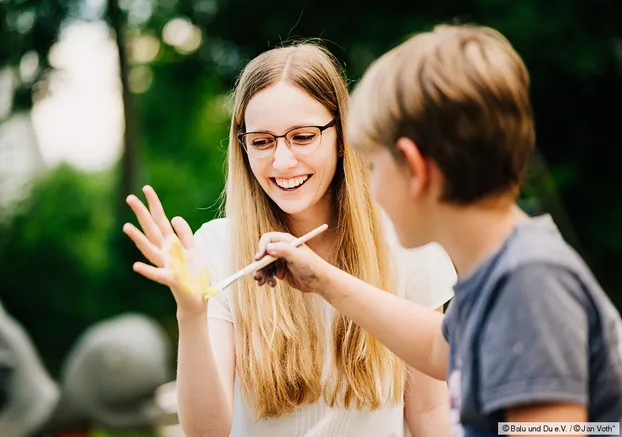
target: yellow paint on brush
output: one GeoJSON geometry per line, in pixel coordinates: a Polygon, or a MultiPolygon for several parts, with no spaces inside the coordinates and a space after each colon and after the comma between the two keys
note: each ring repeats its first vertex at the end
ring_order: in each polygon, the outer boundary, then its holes
{"type": "Polygon", "coordinates": [[[168,245],[168,255],[170,262],[170,268],[173,276],[181,285],[182,291],[189,294],[201,294],[205,300],[219,293],[217,289],[211,285],[209,271],[205,268],[201,268],[197,269],[196,275],[191,272],[188,263],[188,253],[183,247],[179,239],[174,235],[172,235],[168,245]]]}
{"type": "Polygon", "coordinates": [[[216,287],[210,286],[209,286],[203,295],[204,300],[206,300],[214,296],[219,293],[219,291],[216,287]]]}

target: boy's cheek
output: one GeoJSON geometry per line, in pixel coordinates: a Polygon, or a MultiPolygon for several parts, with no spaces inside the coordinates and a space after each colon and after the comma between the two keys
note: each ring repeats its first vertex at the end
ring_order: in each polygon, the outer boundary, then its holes
{"type": "Polygon", "coordinates": [[[372,170],[370,182],[370,186],[373,198],[376,201],[382,205],[383,190],[381,178],[377,170],[372,170]]]}
{"type": "Polygon", "coordinates": [[[372,174],[371,185],[372,194],[376,202],[388,212],[392,214],[396,201],[400,200],[395,198],[398,194],[395,186],[390,177],[386,172],[379,168],[376,168],[372,174]]]}

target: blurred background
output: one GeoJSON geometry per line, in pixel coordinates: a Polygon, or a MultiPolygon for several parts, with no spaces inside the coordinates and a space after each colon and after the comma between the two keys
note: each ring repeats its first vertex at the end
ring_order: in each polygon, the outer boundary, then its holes
{"type": "MultiPolygon", "coordinates": [[[[303,0],[0,0],[0,302],[32,343],[45,371],[57,382],[67,378],[68,360],[86,329],[130,313],[141,314],[158,324],[170,349],[161,356],[168,366],[156,379],[164,382],[174,379],[176,329],[174,301],[167,290],[133,273],[131,263],[142,258],[120,228],[126,221],[136,222],[124,198],[150,183],[159,194],[169,217],[183,215],[194,229],[215,216],[222,184],[229,118],[229,94],[235,77],[248,60],[265,50],[298,38],[319,38],[343,62],[353,85],[373,59],[414,33],[440,22],[474,22],[495,27],[509,38],[530,68],[537,129],[537,150],[520,204],[529,212],[551,212],[567,239],[584,257],[618,308],[622,308],[622,183],[619,160],[622,117],[622,3],[618,0],[451,0],[395,2],[303,0]]],[[[81,426],[83,435],[128,435],[122,425],[117,431],[105,430],[105,420],[81,426]]]]}

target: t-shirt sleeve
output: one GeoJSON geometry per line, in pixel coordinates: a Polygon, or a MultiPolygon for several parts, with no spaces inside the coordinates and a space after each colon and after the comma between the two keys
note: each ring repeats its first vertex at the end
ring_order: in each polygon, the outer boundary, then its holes
{"type": "Polygon", "coordinates": [[[402,296],[411,301],[425,307],[435,309],[442,306],[450,300],[454,295],[453,287],[457,278],[455,270],[449,257],[440,245],[434,244],[429,244],[423,247],[412,249],[399,249],[397,265],[398,269],[398,281],[402,296]]]}
{"type": "Polygon", "coordinates": [[[588,399],[588,299],[578,278],[571,272],[560,267],[542,264],[525,266],[511,273],[500,285],[496,299],[486,319],[479,342],[481,394],[482,406],[485,414],[517,405],[539,402],[566,402],[584,404],[588,399]]]}
{"type": "Polygon", "coordinates": [[[453,307],[453,303],[456,301],[452,301],[445,312],[441,326],[442,335],[448,343],[451,343],[451,336],[455,322],[455,317],[453,307]]]}
{"type": "MultiPolygon", "coordinates": [[[[212,283],[213,284],[225,278],[231,274],[227,228],[226,230],[224,219],[217,219],[204,224],[194,235],[198,253],[203,265],[209,269],[212,283]]],[[[231,303],[231,287],[224,291],[209,299],[207,303],[208,307],[208,318],[225,320],[233,323],[233,319],[231,303]]]]}

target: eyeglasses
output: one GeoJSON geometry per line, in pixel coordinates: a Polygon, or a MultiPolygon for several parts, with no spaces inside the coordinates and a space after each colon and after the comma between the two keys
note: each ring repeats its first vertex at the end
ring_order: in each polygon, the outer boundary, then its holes
{"type": "Polygon", "coordinates": [[[244,147],[249,156],[255,158],[266,158],[270,156],[274,153],[279,138],[284,138],[287,145],[293,153],[300,155],[304,155],[312,153],[318,150],[321,144],[322,136],[323,131],[335,125],[337,121],[333,120],[324,126],[300,126],[291,129],[284,134],[278,136],[268,132],[255,132],[239,133],[238,138],[244,147]]]}

